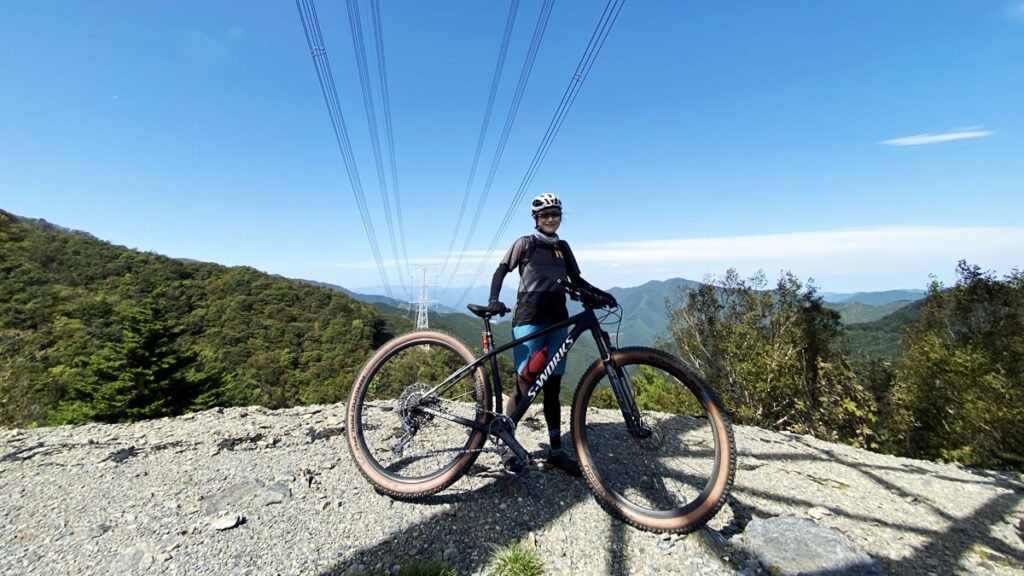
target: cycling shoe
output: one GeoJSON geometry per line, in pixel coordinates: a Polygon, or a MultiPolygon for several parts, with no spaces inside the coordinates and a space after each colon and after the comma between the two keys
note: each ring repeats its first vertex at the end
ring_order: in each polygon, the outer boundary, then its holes
{"type": "Polygon", "coordinates": [[[549,464],[561,470],[567,474],[574,477],[578,477],[582,475],[580,467],[576,459],[571,456],[563,450],[553,450],[549,452],[547,460],[549,464]]]}

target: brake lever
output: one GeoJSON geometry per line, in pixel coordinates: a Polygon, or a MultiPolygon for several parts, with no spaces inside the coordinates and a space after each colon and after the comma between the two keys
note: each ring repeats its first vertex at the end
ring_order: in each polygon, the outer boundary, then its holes
{"type": "Polygon", "coordinates": [[[563,288],[563,289],[569,296],[572,301],[580,301],[580,295],[579,288],[575,287],[565,279],[556,279],[556,283],[563,288]]]}

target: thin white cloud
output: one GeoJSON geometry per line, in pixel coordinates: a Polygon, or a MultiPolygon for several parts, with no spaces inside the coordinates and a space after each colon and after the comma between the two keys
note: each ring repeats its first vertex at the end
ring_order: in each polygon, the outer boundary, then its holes
{"type": "MultiPolygon", "coordinates": [[[[833,291],[874,290],[900,288],[925,288],[932,273],[944,281],[949,281],[958,261],[964,259],[983,268],[1007,274],[1013,267],[1024,268],[1024,227],[895,226],[744,236],[653,240],[586,245],[573,243],[573,249],[587,279],[600,286],[636,286],[648,281],[677,277],[700,280],[707,274],[720,275],[732,267],[745,277],[761,269],[770,276],[788,269],[802,279],[814,278],[823,289],[833,291]]],[[[321,277],[325,271],[343,272],[344,277],[334,282],[347,286],[372,285],[376,280],[376,263],[369,260],[350,262],[289,263],[303,271],[278,270],[292,277],[321,277]]],[[[473,281],[478,265],[483,262],[486,281],[500,256],[481,250],[464,253],[463,266],[453,284],[460,286],[473,281]]],[[[444,260],[424,258],[416,263],[439,266],[444,260]]],[[[385,261],[389,276],[395,263],[385,261]]]]}
{"type": "Polygon", "coordinates": [[[754,261],[806,259],[812,257],[872,256],[886,259],[923,257],[960,251],[969,252],[979,249],[1024,252],[1024,227],[957,227],[924,226],[920,227],[882,227],[731,237],[662,240],[612,243],[576,249],[580,259],[603,262],[607,265],[636,262],[754,261]]]}
{"type": "Polygon", "coordinates": [[[985,130],[980,127],[971,127],[973,128],[961,129],[939,134],[922,134],[886,140],[881,142],[883,144],[897,146],[916,146],[989,136],[994,132],[990,130],[985,130]]]}
{"type": "Polygon", "coordinates": [[[677,277],[699,280],[707,274],[719,275],[734,267],[744,276],[762,270],[770,275],[787,269],[802,278],[815,278],[825,289],[882,289],[926,286],[931,273],[946,281],[960,259],[1004,273],[1022,265],[1021,256],[1024,252],[1024,227],[926,227],[883,227],[795,233],[614,243],[573,248],[588,280],[599,285],[633,286],[647,280],[677,277]]]}

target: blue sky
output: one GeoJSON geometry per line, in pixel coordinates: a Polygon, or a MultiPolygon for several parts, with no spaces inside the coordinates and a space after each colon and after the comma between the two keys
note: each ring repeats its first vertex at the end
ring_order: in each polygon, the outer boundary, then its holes
{"type": "MultiPolygon", "coordinates": [[[[677,276],[696,280],[734,268],[746,276],[762,268],[772,278],[785,269],[832,292],[926,287],[930,273],[948,283],[960,258],[1003,275],[1022,262],[1024,234],[1024,0],[918,1],[651,2],[627,1],[526,195],[558,193],[567,206],[561,235],[572,244],[588,280],[602,286],[630,286],[677,276]]],[[[362,289],[381,285],[294,2],[134,2],[27,2],[5,5],[0,38],[0,208],[19,215],[40,218],[133,248],[362,289]]],[[[432,283],[453,287],[486,283],[506,246],[533,228],[525,200],[491,254],[487,250],[512,203],[606,3],[556,1],[475,235],[465,240],[541,7],[539,0],[521,2],[483,153],[460,231],[454,229],[467,184],[508,9],[507,1],[382,1],[381,10],[405,252],[413,270],[395,262],[370,142],[344,2],[320,2],[317,11],[358,171],[389,281],[399,297],[428,264],[432,283]]],[[[370,43],[369,2],[362,0],[363,32],[370,43]]],[[[394,186],[386,174],[393,211],[394,186]]]]}

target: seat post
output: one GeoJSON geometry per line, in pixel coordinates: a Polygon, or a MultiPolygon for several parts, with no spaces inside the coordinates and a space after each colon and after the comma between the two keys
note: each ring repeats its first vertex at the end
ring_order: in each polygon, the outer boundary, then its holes
{"type": "Polygon", "coordinates": [[[483,343],[484,353],[487,353],[493,345],[493,335],[491,327],[490,319],[490,315],[484,315],[483,318],[484,326],[483,339],[483,343]]]}

